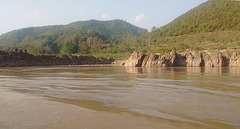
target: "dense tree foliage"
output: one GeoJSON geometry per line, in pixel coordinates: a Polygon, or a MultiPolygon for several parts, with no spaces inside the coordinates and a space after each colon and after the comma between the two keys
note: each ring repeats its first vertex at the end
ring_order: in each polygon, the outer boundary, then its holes
{"type": "Polygon", "coordinates": [[[13,31],[5,34],[0,37],[0,49],[7,51],[10,51],[17,47],[18,48],[27,49],[30,53],[37,54],[59,54],[57,53],[69,54],[80,53],[85,54],[89,53],[110,52],[115,49],[114,46],[117,47],[115,44],[130,44],[136,41],[138,37],[142,34],[147,32],[147,30],[134,26],[124,21],[120,20],[104,21],[91,20],[87,21],[82,21],[73,23],[66,25],[53,26],[37,27],[26,28],[18,30],[13,31]]]}

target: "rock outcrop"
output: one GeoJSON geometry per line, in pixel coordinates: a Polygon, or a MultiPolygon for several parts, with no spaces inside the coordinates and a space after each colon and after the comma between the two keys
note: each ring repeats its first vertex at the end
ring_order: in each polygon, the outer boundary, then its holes
{"type": "Polygon", "coordinates": [[[187,63],[183,66],[192,67],[199,67],[203,66],[202,62],[203,62],[202,58],[202,54],[199,52],[184,52],[186,53],[182,53],[181,56],[186,58],[186,62],[185,60],[182,61],[187,63]]]}
{"type": "Polygon", "coordinates": [[[141,66],[144,59],[146,55],[145,54],[141,52],[142,53],[139,53],[135,51],[136,52],[132,52],[134,53],[125,61],[124,66],[129,67],[129,66],[140,67],[141,66]]]}
{"type": "Polygon", "coordinates": [[[236,52],[231,53],[233,54],[227,54],[219,52],[203,52],[189,51],[181,53],[177,53],[173,51],[163,54],[155,54],[151,53],[149,54],[139,53],[135,51],[132,54],[127,60],[117,61],[114,62],[115,65],[122,65],[126,67],[240,67],[240,55],[236,52]]]}
{"type": "Polygon", "coordinates": [[[235,52],[229,57],[231,58],[228,58],[229,64],[231,66],[236,67],[240,67],[240,54],[239,54],[235,52]]]}
{"type": "Polygon", "coordinates": [[[0,54],[0,67],[7,66],[7,67],[10,66],[43,66],[62,65],[81,65],[100,64],[110,64],[114,61],[113,59],[101,58],[92,57],[84,56],[67,56],[67,55],[60,57],[55,56],[51,55],[43,55],[35,56],[30,54],[26,51],[18,50],[20,51],[16,51],[8,53],[0,54]]]}

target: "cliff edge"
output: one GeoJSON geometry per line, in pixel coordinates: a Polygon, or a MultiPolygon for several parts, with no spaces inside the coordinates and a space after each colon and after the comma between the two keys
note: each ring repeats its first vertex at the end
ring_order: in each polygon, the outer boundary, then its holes
{"type": "Polygon", "coordinates": [[[155,54],[153,53],[147,54],[140,52],[134,51],[130,57],[126,60],[122,60],[120,61],[118,60],[113,62],[113,64],[118,66],[133,67],[240,67],[240,54],[236,52],[227,53],[217,52],[202,52],[190,51],[179,53],[175,53],[177,52],[173,51],[163,54],[155,54]]]}

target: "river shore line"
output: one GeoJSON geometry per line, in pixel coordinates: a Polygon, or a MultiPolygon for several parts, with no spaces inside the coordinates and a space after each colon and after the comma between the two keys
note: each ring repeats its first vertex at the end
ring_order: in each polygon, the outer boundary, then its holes
{"type": "Polygon", "coordinates": [[[155,53],[146,53],[134,51],[128,59],[124,60],[116,60],[109,58],[98,57],[88,56],[79,56],[65,55],[61,56],[49,55],[34,55],[30,54],[25,51],[19,50],[21,51],[17,51],[8,53],[0,54],[0,67],[6,67],[39,66],[47,66],[70,65],[100,65],[111,64],[114,66],[137,67],[240,67],[240,54],[237,52],[231,52],[227,53],[218,51],[214,52],[208,52],[189,51],[178,53],[174,51],[168,52],[163,54],[155,53]]]}
{"type": "Polygon", "coordinates": [[[86,65],[105,64],[111,64],[114,60],[110,58],[105,58],[89,56],[73,56],[65,55],[61,56],[49,55],[33,55],[28,53],[27,51],[20,50],[18,51],[17,51],[6,53],[0,55],[0,67],[14,67],[33,66],[47,66],[66,65],[86,65]]]}

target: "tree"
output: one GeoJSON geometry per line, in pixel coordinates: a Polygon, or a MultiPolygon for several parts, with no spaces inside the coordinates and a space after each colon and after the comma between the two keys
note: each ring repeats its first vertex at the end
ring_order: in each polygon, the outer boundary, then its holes
{"type": "Polygon", "coordinates": [[[79,42],[79,48],[78,52],[82,54],[89,54],[90,52],[90,48],[87,44],[86,42],[79,42]]]}
{"type": "Polygon", "coordinates": [[[66,42],[62,48],[61,52],[65,54],[71,54],[78,53],[78,48],[79,50],[78,44],[77,44],[73,42],[67,42],[67,44],[66,42]]]}
{"type": "Polygon", "coordinates": [[[151,32],[155,31],[156,30],[158,29],[154,26],[151,28],[151,32]]]}
{"type": "Polygon", "coordinates": [[[89,51],[94,52],[100,52],[103,42],[104,41],[100,38],[96,37],[88,37],[86,43],[87,41],[87,44],[90,48],[91,50],[89,51]]]}

